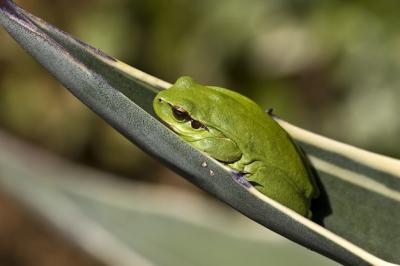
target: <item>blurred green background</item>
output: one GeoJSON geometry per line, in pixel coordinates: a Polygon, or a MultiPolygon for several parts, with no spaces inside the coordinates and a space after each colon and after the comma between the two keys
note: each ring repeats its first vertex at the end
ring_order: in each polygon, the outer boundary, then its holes
{"type": "MultiPolygon", "coordinates": [[[[310,0],[230,1],[140,0],[21,0],[17,3],[36,15],[109,54],[137,68],[172,83],[181,75],[190,75],[202,83],[235,89],[252,98],[264,108],[273,107],[276,114],[301,127],[356,146],[395,157],[400,158],[400,58],[399,3],[395,0],[380,1],[334,0],[322,1],[310,0]]],[[[162,183],[197,191],[185,181],[133,146],[77,100],[34,61],[2,30],[0,34],[0,125],[1,129],[73,161],[115,173],[127,179],[158,184],[162,183]]]]}

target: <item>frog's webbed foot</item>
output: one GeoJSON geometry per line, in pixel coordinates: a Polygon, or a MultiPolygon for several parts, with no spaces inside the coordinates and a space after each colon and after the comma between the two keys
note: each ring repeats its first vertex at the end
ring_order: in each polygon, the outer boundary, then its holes
{"type": "Polygon", "coordinates": [[[248,189],[252,187],[254,185],[249,181],[245,177],[247,173],[235,171],[236,170],[232,170],[233,178],[234,180],[243,186],[248,189]]]}

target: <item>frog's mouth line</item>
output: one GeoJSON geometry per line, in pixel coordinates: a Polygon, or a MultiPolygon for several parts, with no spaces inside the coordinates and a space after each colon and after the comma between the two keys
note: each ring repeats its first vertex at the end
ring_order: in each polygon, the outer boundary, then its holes
{"type": "Polygon", "coordinates": [[[178,134],[178,133],[171,124],[167,123],[167,122],[160,119],[161,122],[171,130],[175,133],[178,134]]]}
{"type": "MultiPolygon", "coordinates": [[[[190,137],[190,135],[185,134],[181,133],[178,129],[171,124],[165,121],[160,119],[160,121],[172,131],[179,136],[183,138],[186,137],[190,137]]],[[[197,141],[208,138],[206,137],[204,138],[192,139],[188,140],[190,139],[186,139],[184,140],[190,143],[191,142],[197,141]]]]}
{"type": "Polygon", "coordinates": [[[179,134],[181,133],[171,124],[165,121],[161,120],[160,121],[172,131],[179,136],[184,136],[183,134],[179,134]]]}

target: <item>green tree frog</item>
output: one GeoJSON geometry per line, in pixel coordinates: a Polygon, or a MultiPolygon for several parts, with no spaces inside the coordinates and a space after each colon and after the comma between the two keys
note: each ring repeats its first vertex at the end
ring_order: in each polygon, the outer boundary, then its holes
{"type": "Polygon", "coordinates": [[[172,87],[158,93],[154,100],[153,105],[156,115],[183,139],[196,148],[241,174],[259,191],[268,197],[288,207],[302,215],[311,218],[310,206],[312,198],[318,197],[319,191],[312,174],[301,151],[286,132],[267,114],[254,102],[245,96],[230,90],[218,87],[201,85],[189,77],[180,77],[172,87]]]}

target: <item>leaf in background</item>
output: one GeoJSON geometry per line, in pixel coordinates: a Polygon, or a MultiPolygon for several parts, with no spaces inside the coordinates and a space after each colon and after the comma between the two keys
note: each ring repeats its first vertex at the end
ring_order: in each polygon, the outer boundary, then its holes
{"type": "Polygon", "coordinates": [[[160,159],[190,181],[255,221],[307,247],[342,263],[352,265],[382,265],[389,264],[379,258],[393,262],[400,262],[399,231],[400,212],[399,195],[399,161],[370,153],[330,141],[303,131],[298,134],[297,129],[281,120],[281,124],[299,141],[317,170],[322,194],[313,207],[315,223],[300,216],[277,203],[242,186],[235,181],[229,170],[194,149],[161,124],[154,116],[152,109],[152,99],[158,90],[168,87],[169,84],[130,67],[81,42],[21,9],[10,1],[0,0],[0,22],[17,41],[23,47],[77,97],[128,138],[150,154],[160,159]],[[207,168],[202,167],[203,162],[207,162],[207,168]],[[210,176],[210,169],[214,174],[210,176]],[[378,161],[377,165],[371,164],[378,161]]]}
{"type": "Polygon", "coordinates": [[[232,210],[226,209],[210,200],[204,200],[204,196],[166,186],[156,186],[126,181],[122,178],[64,161],[45,152],[37,150],[5,134],[0,131],[0,179],[1,187],[45,217],[52,225],[94,257],[108,265],[169,265],[174,266],[185,265],[265,265],[266,260],[271,265],[338,265],[332,261],[318,254],[309,252],[301,247],[284,239],[232,210]]]}

